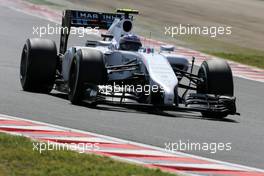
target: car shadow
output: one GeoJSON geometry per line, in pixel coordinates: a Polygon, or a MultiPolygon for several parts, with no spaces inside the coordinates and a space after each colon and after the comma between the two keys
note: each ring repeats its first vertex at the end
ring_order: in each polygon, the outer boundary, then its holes
{"type": "Polygon", "coordinates": [[[165,111],[155,108],[146,107],[142,106],[142,108],[134,108],[133,106],[131,107],[128,106],[124,107],[116,105],[111,105],[103,106],[105,105],[100,105],[93,107],[90,106],[86,104],[83,105],[89,108],[98,110],[111,111],[119,112],[134,113],[138,113],[156,115],[168,117],[173,118],[184,118],[201,120],[214,121],[224,122],[235,123],[239,123],[238,121],[228,118],[219,119],[209,118],[205,118],[203,117],[198,113],[190,111],[181,112],[175,111],[165,111]]]}
{"type": "MultiPolygon", "coordinates": [[[[233,123],[239,123],[239,122],[233,119],[227,118],[220,119],[208,118],[203,118],[200,114],[200,113],[189,111],[164,111],[154,107],[151,107],[138,104],[139,105],[130,105],[124,106],[121,104],[106,104],[108,105],[103,104],[99,104],[96,106],[91,106],[91,104],[84,102],[77,106],[80,106],[88,108],[105,111],[119,112],[132,113],[139,114],[137,113],[162,116],[172,118],[184,118],[200,120],[215,121],[233,123]]],[[[50,93],[51,96],[63,99],[68,99],[68,95],[63,93],[59,93],[55,92],[57,93],[50,93]]]]}

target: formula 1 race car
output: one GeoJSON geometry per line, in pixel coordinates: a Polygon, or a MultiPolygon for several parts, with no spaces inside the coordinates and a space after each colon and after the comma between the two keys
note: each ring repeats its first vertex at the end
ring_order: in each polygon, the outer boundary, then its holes
{"type": "Polygon", "coordinates": [[[199,69],[197,74],[193,74],[194,61],[190,64],[187,58],[177,54],[173,46],[166,45],[160,47],[160,51],[142,45],[140,38],[132,32],[134,15],[138,14],[138,10],[120,9],[115,13],[107,13],[67,10],[63,12],[61,31],[59,54],[58,55],[55,42],[47,39],[33,38],[27,40],[22,52],[20,71],[20,79],[23,90],[33,92],[48,93],[53,89],[68,94],[69,100],[74,104],[79,104],[85,102],[92,106],[99,104],[109,104],[120,105],[124,104],[128,105],[133,103],[156,107],[162,110],[187,111],[192,111],[201,112],[203,117],[214,118],[223,118],[229,115],[237,114],[234,93],[232,72],[226,61],[219,59],[208,60],[203,62],[199,69]],[[67,49],[70,27],[81,28],[98,28],[108,31],[101,34],[102,41],[87,40],[85,46],[73,46],[67,49]],[[183,79],[188,80],[185,85],[183,79]]]}

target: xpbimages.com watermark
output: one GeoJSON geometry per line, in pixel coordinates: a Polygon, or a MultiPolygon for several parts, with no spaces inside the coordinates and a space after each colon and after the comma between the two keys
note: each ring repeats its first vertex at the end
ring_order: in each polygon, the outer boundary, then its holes
{"type": "Polygon", "coordinates": [[[47,24],[46,26],[33,26],[32,29],[32,34],[35,35],[36,35],[41,38],[42,37],[46,35],[58,35],[65,34],[76,35],[79,37],[85,37],[85,35],[95,34],[99,34],[99,27],[93,27],[95,28],[89,27],[81,27],[75,28],[77,27],[71,27],[70,29],[66,27],[63,27],[59,25],[58,24],[54,25],[47,24]]]}
{"type": "Polygon", "coordinates": [[[147,85],[149,84],[143,85],[120,85],[115,83],[112,85],[108,85],[101,87],[99,87],[99,92],[101,93],[105,93],[109,94],[114,93],[131,92],[145,93],[143,94],[148,95],[150,95],[152,93],[159,93],[157,92],[163,93],[164,91],[164,89],[160,86],[153,84],[155,85],[147,85]]]}
{"type": "Polygon", "coordinates": [[[201,142],[203,143],[197,142],[192,142],[188,140],[186,141],[178,140],[180,141],[174,142],[170,142],[164,143],[165,147],[165,150],[172,152],[178,152],[197,151],[201,151],[208,152],[212,154],[214,154],[218,152],[219,151],[231,151],[232,149],[232,143],[223,143],[209,142],[211,143],[205,142],[201,142]]]}
{"type": "Polygon", "coordinates": [[[37,152],[41,153],[45,151],[55,151],[53,150],[60,151],[65,151],[69,150],[76,151],[82,153],[83,153],[86,151],[95,151],[100,149],[99,144],[97,143],[58,143],[50,141],[46,142],[33,142],[33,151],[37,151],[37,152]]]}
{"type": "Polygon", "coordinates": [[[204,27],[198,26],[193,26],[189,24],[185,25],[180,24],[176,26],[165,26],[164,30],[165,30],[164,34],[173,38],[174,37],[181,35],[201,35],[208,36],[212,38],[214,38],[225,35],[231,35],[232,33],[232,27],[230,26],[202,26],[204,27]]]}

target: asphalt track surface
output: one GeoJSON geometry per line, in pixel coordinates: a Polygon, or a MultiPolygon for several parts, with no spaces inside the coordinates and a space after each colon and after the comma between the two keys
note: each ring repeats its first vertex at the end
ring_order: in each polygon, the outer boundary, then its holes
{"type": "MultiPolygon", "coordinates": [[[[164,143],[173,142],[186,141],[203,143],[204,142],[232,143],[232,151],[219,151],[213,154],[207,151],[186,151],[189,153],[219,160],[231,162],[264,169],[264,117],[263,113],[264,103],[264,84],[239,78],[234,78],[235,88],[235,93],[237,97],[238,111],[243,115],[239,116],[230,116],[226,119],[221,121],[202,119],[198,113],[182,113],[176,112],[156,113],[151,110],[144,111],[117,107],[104,106],[100,106],[96,109],[92,109],[84,106],[77,106],[71,105],[65,96],[54,91],[51,95],[29,93],[22,91],[19,80],[19,72],[20,56],[23,45],[26,39],[30,37],[38,37],[32,34],[32,26],[45,26],[51,22],[31,16],[0,6],[0,49],[1,53],[0,62],[0,113],[59,125],[88,131],[152,145],[161,147],[165,147],[164,143]]],[[[58,44],[59,39],[58,35],[45,37],[55,40],[58,44]]]]}

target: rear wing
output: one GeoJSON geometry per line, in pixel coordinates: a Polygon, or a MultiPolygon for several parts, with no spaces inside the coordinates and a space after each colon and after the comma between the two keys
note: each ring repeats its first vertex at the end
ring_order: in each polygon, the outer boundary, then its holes
{"type": "Polygon", "coordinates": [[[64,54],[67,48],[68,39],[71,29],[71,27],[86,27],[102,29],[108,29],[116,18],[121,18],[125,15],[118,13],[107,13],[95,12],[71,10],[66,10],[63,12],[62,21],[61,33],[60,44],[60,54],[64,54]]]}

